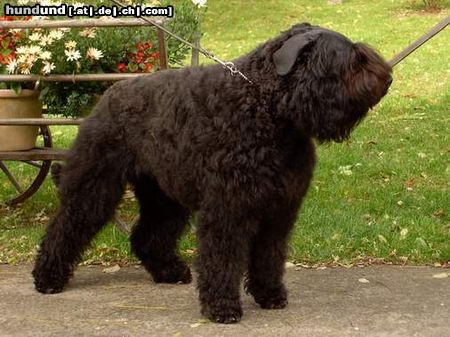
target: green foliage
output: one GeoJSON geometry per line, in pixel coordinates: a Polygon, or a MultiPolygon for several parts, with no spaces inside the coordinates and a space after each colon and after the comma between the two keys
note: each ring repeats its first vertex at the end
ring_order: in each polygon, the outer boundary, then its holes
{"type": "MultiPolygon", "coordinates": [[[[190,42],[194,42],[196,39],[200,39],[202,35],[202,18],[205,13],[205,9],[198,8],[194,6],[191,0],[180,0],[172,1],[166,0],[161,3],[166,5],[171,4],[175,7],[175,14],[174,19],[169,21],[167,28],[181,37],[190,42]]],[[[183,61],[188,53],[190,52],[191,48],[187,46],[178,40],[170,36],[167,41],[169,51],[169,62],[173,65],[182,65],[183,61]]]]}
{"type": "MultiPolygon", "coordinates": [[[[12,72],[6,67],[11,60],[19,61],[13,72],[17,74],[26,73],[45,75],[51,72],[45,70],[45,65],[52,67],[51,74],[69,74],[133,72],[138,73],[158,71],[160,57],[157,46],[157,36],[156,29],[150,26],[140,27],[85,29],[72,29],[64,32],[63,37],[52,39],[49,44],[41,43],[53,32],[61,32],[61,30],[25,30],[18,35],[8,30],[4,36],[0,34],[0,42],[4,45],[0,57],[0,73],[12,72]],[[17,48],[35,46],[40,44],[42,50],[27,58],[17,52],[17,48]],[[100,57],[88,57],[88,51],[93,48],[101,52],[100,57]],[[46,59],[42,56],[42,52],[51,52],[51,59],[46,59]],[[70,59],[68,51],[79,54],[70,59]],[[70,48],[66,45],[70,40],[75,42],[70,48]],[[38,34],[39,38],[31,40],[32,35],[38,34]]],[[[112,83],[106,82],[54,83],[41,81],[39,88],[45,92],[40,96],[46,106],[50,114],[60,114],[70,117],[76,117],[84,115],[92,106],[98,96],[102,94],[112,83]]],[[[197,7],[191,0],[161,0],[160,5],[165,6],[170,4],[174,6],[174,17],[167,21],[166,25],[171,31],[189,41],[193,41],[195,36],[200,36],[201,20],[204,10],[197,7]]],[[[173,37],[167,37],[168,58],[170,67],[182,65],[191,49],[173,37]]],[[[97,6],[108,4],[100,0],[91,0],[84,3],[97,6]]],[[[13,88],[27,85],[33,87],[34,83],[20,83],[13,88]]],[[[148,3],[145,1],[135,1],[133,3],[148,3]]],[[[3,83],[3,87],[14,87],[3,83]]],[[[13,0],[11,4],[16,4],[18,0],[13,0]]],[[[65,3],[74,3],[77,1],[66,1],[65,3]]],[[[53,17],[49,19],[62,19],[59,17],[53,17]]]]}

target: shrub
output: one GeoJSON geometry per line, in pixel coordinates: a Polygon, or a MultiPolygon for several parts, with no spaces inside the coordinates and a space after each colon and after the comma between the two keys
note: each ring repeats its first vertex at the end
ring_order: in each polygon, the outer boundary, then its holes
{"type": "Polygon", "coordinates": [[[423,0],[425,7],[428,10],[436,10],[441,8],[443,1],[444,0],[423,0]]]}
{"type": "MultiPolygon", "coordinates": [[[[44,76],[52,74],[112,73],[117,72],[148,73],[158,70],[160,57],[157,47],[157,33],[154,27],[134,27],[130,28],[40,29],[12,30],[0,30],[0,44],[2,48],[0,59],[0,74],[36,74],[44,76]]],[[[104,82],[55,83],[42,81],[38,87],[41,91],[41,97],[50,114],[60,114],[73,117],[81,116],[88,112],[98,96],[112,83],[104,82]]],[[[175,16],[166,23],[167,28],[186,39],[192,41],[193,37],[201,31],[201,17],[205,10],[198,5],[198,0],[168,0],[145,2],[147,1],[122,1],[128,4],[146,4],[151,6],[172,4],[175,9],[175,16]]],[[[191,49],[173,38],[167,37],[169,65],[173,67],[181,66],[191,49]]],[[[35,87],[34,83],[0,83],[0,88],[11,88],[18,91],[22,88],[35,87]]],[[[32,5],[38,3],[47,5],[56,3],[52,0],[14,0],[12,4],[23,4],[32,5]]],[[[44,18],[30,17],[22,18],[0,17],[0,20],[24,20],[57,19],[62,18],[44,18]]],[[[99,6],[106,3],[101,0],[85,0],[86,4],[99,6]]]]}

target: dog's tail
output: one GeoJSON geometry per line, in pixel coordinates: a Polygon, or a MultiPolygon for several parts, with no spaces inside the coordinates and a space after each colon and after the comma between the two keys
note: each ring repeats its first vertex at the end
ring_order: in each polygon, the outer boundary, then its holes
{"type": "Polygon", "coordinates": [[[63,166],[61,163],[57,162],[57,163],[52,164],[51,169],[51,176],[54,183],[57,187],[61,184],[60,183],[61,172],[63,168],[63,166]]]}

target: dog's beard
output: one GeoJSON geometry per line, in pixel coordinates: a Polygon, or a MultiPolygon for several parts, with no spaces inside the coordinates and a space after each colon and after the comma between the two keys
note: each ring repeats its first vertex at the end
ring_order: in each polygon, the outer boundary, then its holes
{"type": "Polygon", "coordinates": [[[319,125],[316,131],[314,136],[319,143],[330,142],[342,142],[348,140],[352,132],[359,124],[364,118],[367,114],[367,110],[354,115],[350,114],[347,118],[336,123],[332,124],[324,122],[324,125],[319,125]]]}

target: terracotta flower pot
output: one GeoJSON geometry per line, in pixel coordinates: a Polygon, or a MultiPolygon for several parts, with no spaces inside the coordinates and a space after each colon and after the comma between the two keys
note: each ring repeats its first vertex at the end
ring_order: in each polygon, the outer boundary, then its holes
{"type": "MultiPolygon", "coordinates": [[[[15,118],[38,118],[42,117],[42,103],[38,100],[39,92],[34,90],[24,90],[18,95],[12,90],[0,90],[0,119],[15,118]]],[[[27,150],[35,147],[35,145],[38,133],[38,126],[0,126],[0,151],[10,151],[27,150]]]]}

